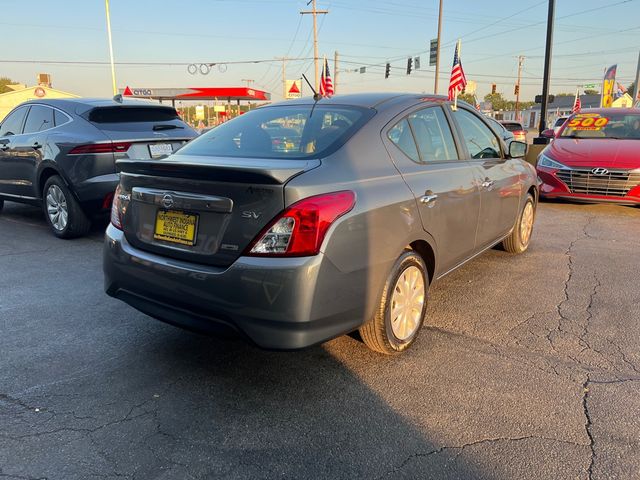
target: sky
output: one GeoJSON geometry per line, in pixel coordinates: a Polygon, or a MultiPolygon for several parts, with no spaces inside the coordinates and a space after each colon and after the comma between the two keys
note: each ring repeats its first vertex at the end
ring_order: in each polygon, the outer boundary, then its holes
{"type": "MultiPolygon", "coordinates": [[[[240,86],[247,85],[270,92],[274,101],[282,99],[282,62],[274,59],[288,56],[287,79],[299,78],[304,72],[313,83],[312,16],[298,13],[309,8],[306,0],[110,0],[117,86],[134,88],[240,86]],[[207,75],[188,73],[187,64],[216,63],[207,75]]],[[[433,92],[435,68],[428,66],[429,41],[437,36],[438,0],[318,0],[317,6],[330,12],[318,17],[320,55],[326,55],[332,61],[336,50],[339,56],[336,88],[338,93],[377,91],[433,92]],[[407,57],[421,56],[421,68],[406,76],[407,57]],[[384,63],[391,62],[391,78],[384,79],[384,63]],[[358,73],[361,66],[366,66],[366,73],[358,73]]],[[[0,57],[0,75],[33,86],[37,73],[51,73],[54,88],[86,96],[112,96],[104,0],[1,0],[0,32],[3,48],[0,57]]],[[[517,2],[501,0],[444,0],[439,93],[446,93],[456,39],[461,39],[461,58],[467,79],[477,81],[479,97],[485,97],[494,82],[505,97],[513,100],[519,54],[525,56],[522,74],[521,100],[530,100],[541,92],[548,0],[522,0],[517,2]]],[[[640,0],[556,0],[551,93],[574,92],[579,85],[600,83],[604,67],[618,63],[618,81],[626,86],[634,80],[640,47],[640,0]]]]}

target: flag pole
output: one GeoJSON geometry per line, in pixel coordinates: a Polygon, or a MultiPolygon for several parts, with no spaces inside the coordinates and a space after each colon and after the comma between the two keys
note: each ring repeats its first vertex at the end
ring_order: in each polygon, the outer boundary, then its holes
{"type": "MultiPolygon", "coordinates": [[[[457,43],[457,49],[458,61],[461,66],[461,39],[459,39],[457,43]]],[[[454,92],[454,101],[453,110],[456,111],[457,109],[458,91],[457,87],[454,92]]]]}

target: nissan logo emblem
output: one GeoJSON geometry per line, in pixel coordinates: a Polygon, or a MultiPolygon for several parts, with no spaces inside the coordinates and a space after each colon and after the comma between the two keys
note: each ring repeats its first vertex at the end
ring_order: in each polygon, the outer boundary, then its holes
{"type": "Polygon", "coordinates": [[[591,170],[591,173],[595,175],[605,175],[609,174],[609,170],[605,168],[599,167],[591,170]]]}
{"type": "Polygon", "coordinates": [[[174,205],[174,201],[173,197],[169,194],[165,194],[162,198],[161,203],[163,207],[168,208],[172,207],[174,205]]]}

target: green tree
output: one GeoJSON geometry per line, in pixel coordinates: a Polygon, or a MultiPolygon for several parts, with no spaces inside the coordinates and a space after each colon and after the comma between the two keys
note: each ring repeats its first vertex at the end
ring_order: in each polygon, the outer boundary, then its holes
{"type": "Polygon", "coordinates": [[[18,82],[16,82],[7,77],[0,77],[0,94],[12,91],[8,86],[8,85],[16,83],[18,82]]]}
{"type": "Polygon", "coordinates": [[[585,89],[584,92],[585,95],[598,95],[601,93],[597,90],[593,89],[585,89]]]}
{"type": "Polygon", "coordinates": [[[574,97],[575,95],[575,93],[558,93],[553,95],[555,95],[555,97],[574,97]]]}
{"type": "Polygon", "coordinates": [[[493,110],[513,110],[516,102],[505,100],[501,93],[497,93],[493,94],[488,94],[484,97],[484,101],[491,102],[493,110]]]}
{"type": "Polygon", "coordinates": [[[473,95],[467,93],[463,93],[458,95],[458,99],[466,102],[472,105],[475,105],[475,100],[473,95]]]}

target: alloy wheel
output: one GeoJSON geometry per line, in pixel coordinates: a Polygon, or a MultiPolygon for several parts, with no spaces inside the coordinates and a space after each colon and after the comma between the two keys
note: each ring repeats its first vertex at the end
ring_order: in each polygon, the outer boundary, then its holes
{"type": "Polygon", "coordinates": [[[47,213],[52,226],[58,231],[62,231],[66,228],[68,221],[68,209],[66,197],[58,185],[51,185],[47,191],[46,200],[47,213]]]}

